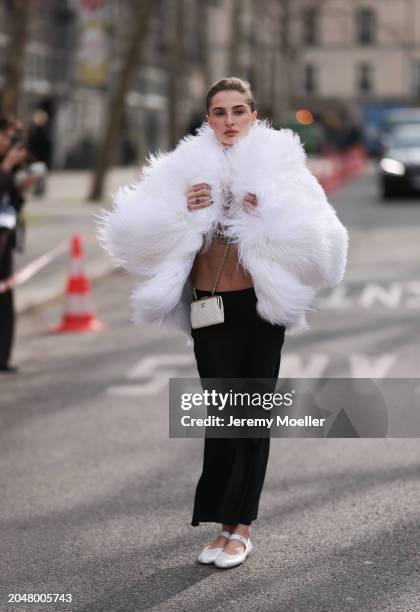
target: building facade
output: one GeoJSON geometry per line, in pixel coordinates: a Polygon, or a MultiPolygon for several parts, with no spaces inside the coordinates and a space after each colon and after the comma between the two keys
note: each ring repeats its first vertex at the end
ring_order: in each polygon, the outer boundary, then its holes
{"type": "MultiPolygon", "coordinates": [[[[170,129],[176,115],[182,128],[202,114],[206,89],[216,79],[233,73],[250,80],[255,90],[260,113],[280,122],[291,111],[304,107],[318,113],[349,111],[355,114],[370,105],[395,104],[418,105],[420,101],[420,0],[156,0],[142,55],[141,68],[136,70],[130,85],[121,132],[121,144],[115,158],[115,163],[130,159],[130,149],[135,149],[141,158],[147,151],[170,146],[170,129]]],[[[103,131],[108,103],[121,68],[138,2],[134,0],[31,0],[34,6],[27,49],[21,116],[27,121],[35,105],[45,108],[53,118],[55,167],[84,165],[92,160],[93,150],[103,131]]],[[[11,0],[0,0],[0,88],[3,78],[11,0]]]]}
{"type": "Polygon", "coordinates": [[[303,105],[316,109],[349,107],[376,102],[396,102],[404,104],[418,104],[420,100],[420,0],[267,0],[263,3],[256,0],[225,0],[214,7],[210,24],[212,80],[230,72],[229,54],[233,29],[234,12],[241,6],[239,63],[241,75],[251,79],[264,104],[276,115],[290,108],[303,105]]]}
{"type": "Polygon", "coordinates": [[[381,100],[420,103],[420,0],[329,0],[303,7],[301,21],[294,24],[294,34],[301,44],[299,80],[295,83],[296,94],[331,101],[345,100],[351,102],[381,100]]]}
{"type": "MultiPolygon", "coordinates": [[[[25,66],[21,104],[19,115],[27,123],[35,107],[43,107],[51,116],[54,138],[54,166],[59,167],[81,167],[92,164],[94,146],[100,138],[106,118],[107,107],[126,48],[136,6],[136,0],[32,0],[34,9],[31,16],[29,37],[25,52],[25,66]]],[[[126,101],[126,111],[122,127],[122,142],[114,161],[119,164],[128,150],[128,144],[141,155],[151,148],[157,148],[166,144],[165,120],[167,99],[166,90],[166,50],[162,42],[162,31],[166,30],[167,17],[164,8],[168,0],[158,0],[145,43],[142,67],[135,71],[126,101]]],[[[0,88],[4,80],[5,54],[10,28],[10,3],[6,0],[0,0],[0,88]]]]}

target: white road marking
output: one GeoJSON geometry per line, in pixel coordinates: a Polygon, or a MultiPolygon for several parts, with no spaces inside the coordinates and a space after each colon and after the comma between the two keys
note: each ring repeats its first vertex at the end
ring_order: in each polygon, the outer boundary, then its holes
{"type": "Polygon", "coordinates": [[[163,370],[151,380],[142,384],[124,385],[108,387],[106,392],[112,395],[134,397],[152,395],[156,395],[168,386],[168,379],[176,376],[176,370],[163,370]]]}
{"type": "Polygon", "coordinates": [[[193,366],[195,362],[194,354],[166,354],[164,355],[149,356],[142,359],[127,372],[126,378],[130,380],[136,380],[140,378],[151,378],[143,383],[113,386],[106,389],[107,393],[114,395],[134,397],[149,395],[155,395],[168,387],[168,378],[179,376],[179,367],[184,366],[193,366]],[[161,366],[179,366],[177,367],[163,367],[161,366]]]}
{"type": "Polygon", "coordinates": [[[389,372],[396,360],[396,356],[393,354],[386,354],[375,356],[368,356],[360,354],[352,354],[349,356],[350,362],[350,370],[352,378],[384,378],[389,372]]]}
{"type": "Polygon", "coordinates": [[[304,358],[298,354],[292,354],[285,352],[281,359],[280,372],[280,378],[318,378],[322,377],[328,366],[330,359],[329,355],[321,354],[315,354],[304,358]]]}
{"type": "MultiPolygon", "coordinates": [[[[191,354],[164,354],[166,355],[151,356],[143,358],[128,371],[125,378],[134,382],[110,387],[105,391],[112,395],[131,397],[147,396],[156,395],[168,388],[168,379],[180,377],[181,371],[180,368],[191,367],[190,371],[182,372],[184,378],[199,378],[195,366],[195,357],[191,354]],[[137,381],[144,378],[148,379],[143,382],[137,381]]],[[[295,353],[285,353],[282,357],[280,371],[280,378],[318,379],[328,377],[328,368],[332,359],[331,355],[325,354],[316,354],[305,356],[295,353]]],[[[341,358],[340,371],[347,362],[348,366],[341,376],[355,378],[386,378],[396,361],[396,354],[386,354],[371,356],[355,353],[350,355],[345,360],[341,358]]]]}
{"type": "Polygon", "coordinates": [[[322,298],[317,298],[316,301],[320,308],[332,308],[330,309],[348,308],[353,307],[353,300],[349,297],[346,296],[347,291],[347,287],[344,283],[335,288],[326,296],[322,298]]]}
{"type": "Polygon", "coordinates": [[[420,281],[412,281],[407,283],[408,290],[413,294],[411,298],[409,296],[405,303],[407,308],[420,308],[420,281]]]}
{"type": "Polygon", "coordinates": [[[317,307],[327,309],[348,309],[360,307],[365,309],[381,307],[393,309],[400,308],[420,309],[420,281],[408,281],[403,283],[395,281],[387,284],[373,283],[369,283],[361,286],[356,293],[354,290],[351,296],[348,295],[349,285],[342,284],[335,288],[327,295],[316,299],[317,307]]]}
{"type": "Polygon", "coordinates": [[[394,282],[387,288],[384,287],[378,284],[370,284],[366,285],[361,294],[359,300],[359,305],[364,308],[368,308],[380,305],[390,308],[396,308],[401,305],[403,294],[403,288],[401,283],[394,282]]]}
{"type": "Polygon", "coordinates": [[[161,355],[155,355],[146,357],[140,360],[136,365],[131,368],[127,374],[127,378],[131,379],[135,379],[140,377],[151,376],[155,374],[157,369],[165,365],[174,366],[186,366],[195,364],[195,359],[193,354],[165,354],[161,355]]]}

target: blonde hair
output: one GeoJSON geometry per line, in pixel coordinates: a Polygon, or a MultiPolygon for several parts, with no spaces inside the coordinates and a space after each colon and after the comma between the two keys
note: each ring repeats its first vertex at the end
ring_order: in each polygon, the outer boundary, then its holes
{"type": "Polygon", "coordinates": [[[249,82],[238,77],[225,77],[213,83],[207,93],[206,98],[206,111],[209,112],[212,99],[218,92],[229,90],[238,91],[246,96],[246,102],[250,107],[252,113],[256,110],[256,106],[254,96],[249,82]]]}

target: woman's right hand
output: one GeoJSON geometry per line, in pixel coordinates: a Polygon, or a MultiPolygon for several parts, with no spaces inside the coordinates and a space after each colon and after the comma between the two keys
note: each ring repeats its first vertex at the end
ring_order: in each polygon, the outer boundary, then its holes
{"type": "Polygon", "coordinates": [[[213,202],[211,196],[211,189],[209,185],[204,183],[189,186],[187,192],[187,206],[190,211],[203,208],[210,206],[213,202]]]}

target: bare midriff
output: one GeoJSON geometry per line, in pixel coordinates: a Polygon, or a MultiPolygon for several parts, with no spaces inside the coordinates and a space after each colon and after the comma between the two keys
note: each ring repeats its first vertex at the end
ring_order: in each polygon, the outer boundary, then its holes
{"type": "MultiPolygon", "coordinates": [[[[190,278],[193,288],[206,291],[212,291],[219,271],[226,246],[219,243],[214,237],[208,250],[197,253],[190,273],[190,278]]],[[[244,289],[253,287],[253,283],[252,278],[249,274],[238,261],[238,252],[236,246],[229,245],[222,272],[216,287],[216,291],[230,291],[244,289]]]]}

